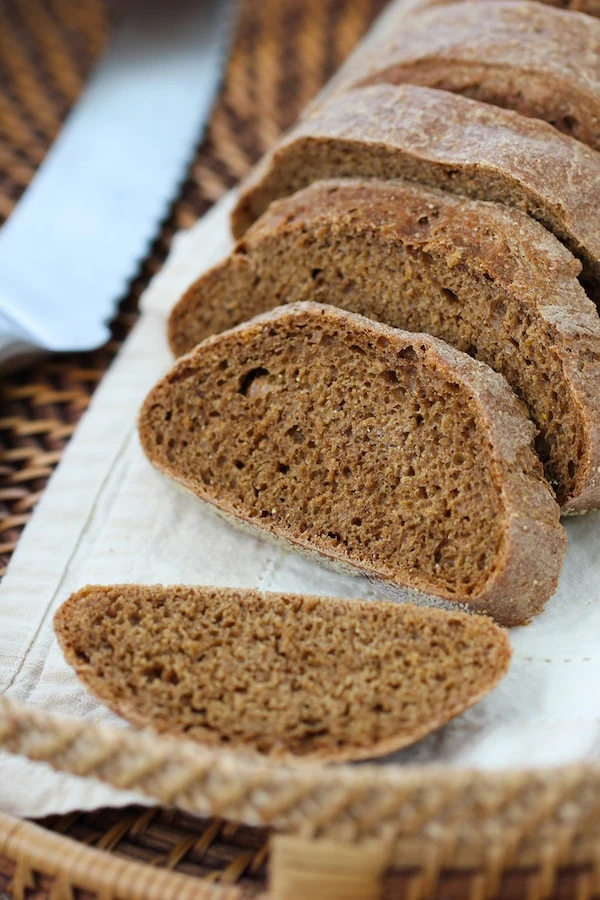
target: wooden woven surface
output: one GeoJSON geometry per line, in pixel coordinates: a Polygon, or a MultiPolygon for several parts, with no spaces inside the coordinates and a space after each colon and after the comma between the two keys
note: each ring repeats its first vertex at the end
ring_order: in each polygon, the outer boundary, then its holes
{"type": "MultiPolygon", "coordinates": [[[[266,832],[213,819],[197,819],[176,811],[131,807],[124,810],[107,809],[94,813],[53,817],[40,823],[54,832],[123,858],[166,869],[216,884],[235,885],[241,889],[243,899],[258,897],[264,891],[267,872],[268,836],[266,832]]],[[[565,865],[545,883],[538,868],[508,868],[501,873],[497,890],[492,896],[498,900],[590,900],[598,896],[596,876],[592,865],[565,865]]],[[[484,900],[481,871],[445,868],[440,879],[430,891],[424,882],[426,875],[421,868],[407,866],[402,869],[389,870],[384,877],[383,900],[426,900],[484,900]]],[[[14,865],[0,856],[0,891],[8,889],[14,874],[14,865]]],[[[46,900],[53,886],[53,880],[40,874],[34,879],[38,891],[28,896],[46,900]]],[[[77,892],[77,898],[88,898],[88,894],[77,892]]]]}

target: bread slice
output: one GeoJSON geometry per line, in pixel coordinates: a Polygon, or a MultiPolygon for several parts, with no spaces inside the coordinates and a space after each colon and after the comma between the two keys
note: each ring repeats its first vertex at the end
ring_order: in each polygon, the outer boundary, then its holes
{"type": "Polygon", "coordinates": [[[485,696],[507,672],[511,654],[507,633],[485,617],[378,601],[363,601],[208,587],[119,585],[87,587],[70,597],[55,615],[55,629],[66,659],[89,690],[112,709],[135,724],[197,740],[203,744],[253,750],[275,757],[298,756],[340,761],[368,758],[400,749],[441,726],[485,696]]]}
{"type": "Polygon", "coordinates": [[[224,513],[343,568],[354,567],[396,589],[409,588],[489,614],[502,624],[520,624],[539,612],[556,587],[566,543],[557,506],[531,445],[536,431],[502,376],[431,336],[403,332],[330,306],[302,302],[279,309],[210,339],[180,360],[147,397],[140,416],[141,445],[154,466],[224,513]]]}
{"type": "Polygon", "coordinates": [[[581,266],[557,239],[524,213],[497,204],[468,200],[405,182],[359,181],[351,179],[316,183],[289,198],[274,203],[247,233],[228,259],[201,277],[185,294],[171,315],[168,332],[175,355],[186,353],[212,333],[235,326],[281,303],[309,300],[329,303],[400,328],[432,334],[487,363],[502,374],[525,403],[540,432],[537,447],[565,512],[600,507],[600,317],[576,278],[581,266]]]}
{"type": "Polygon", "coordinates": [[[542,122],[450,93],[413,85],[376,85],[341,93],[298,123],[253,172],[242,187],[232,218],[233,235],[240,237],[274,199],[287,196],[317,180],[338,177],[402,178],[478,199],[496,201],[525,211],[557,236],[582,261],[586,282],[591,282],[596,297],[600,297],[600,229],[597,222],[600,205],[600,154],[542,122]]]}
{"type": "Polygon", "coordinates": [[[345,76],[345,84],[354,86],[379,83],[411,83],[456,92],[484,102],[516,110],[526,116],[542,119],[596,149],[600,149],[600,22],[590,16],[526,0],[493,0],[483,3],[479,0],[464,0],[450,5],[414,11],[403,18],[384,41],[356,55],[345,76]]]}

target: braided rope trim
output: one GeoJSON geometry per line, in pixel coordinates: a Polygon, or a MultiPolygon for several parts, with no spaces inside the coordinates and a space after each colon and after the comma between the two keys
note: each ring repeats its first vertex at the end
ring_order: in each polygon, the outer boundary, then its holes
{"type": "Polygon", "coordinates": [[[257,756],[205,748],[187,740],[156,736],[150,732],[108,727],[62,717],[0,698],[0,748],[76,775],[93,776],[117,788],[139,790],[158,802],[207,816],[215,816],[250,825],[269,825],[281,832],[312,838],[326,838],[346,843],[377,840],[385,848],[391,865],[424,867],[435,879],[443,867],[485,869],[487,883],[494,884],[505,867],[541,866],[544,883],[552,883],[557,868],[566,864],[593,864],[595,889],[600,891],[600,765],[582,765],[535,771],[478,772],[437,768],[404,768],[397,766],[325,766],[312,763],[276,764],[257,756]]]}

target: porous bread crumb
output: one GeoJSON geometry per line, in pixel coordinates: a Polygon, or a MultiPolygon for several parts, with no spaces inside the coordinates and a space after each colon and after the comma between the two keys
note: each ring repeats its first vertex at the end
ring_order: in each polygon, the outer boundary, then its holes
{"type": "Polygon", "coordinates": [[[524,213],[493,203],[469,200],[406,182],[343,179],[315,183],[292,196],[275,202],[244,236],[228,259],[207,273],[188,289],[169,317],[169,339],[176,356],[187,352],[209,335],[237,325],[276,305],[306,300],[328,303],[404,329],[436,335],[501,372],[521,399],[540,432],[535,444],[551,484],[557,484],[557,499],[567,513],[600,505],[600,390],[600,317],[577,280],[581,265],[556,238],[524,213]]]}
{"type": "Polygon", "coordinates": [[[414,742],[468,708],[490,691],[507,672],[511,653],[507,634],[486,618],[379,601],[359,601],[209,587],[116,585],[87,587],[71,596],[55,615],[55,629],[66,658],[88,689],[119,714],[138,725],[186,737],[208,745],[247,749],[276,757],[297,756],[333,760],[362,759],[393,751],[414,742]]]}
{"type": "Polygon", "coordinates": [[[535,431],[505,380],[489,368],[428,335],[406,333],[329,306],[301,302],[282,308],[204,342],[181,360],[149,394],[140,415],[140,436],[145,453],[156,467],[226,513],[336,563],[348,564],[386,582],[488,610],[502,624],[518,624],[538,613],[555,588],[565,548],[565,534],[559,522],[559,510],[531,446],[535,431]]]}

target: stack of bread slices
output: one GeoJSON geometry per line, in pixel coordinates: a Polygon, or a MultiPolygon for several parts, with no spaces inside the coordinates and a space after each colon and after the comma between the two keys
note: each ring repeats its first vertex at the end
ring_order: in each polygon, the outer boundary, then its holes
{"type": "Polygon", "coordinates": [[[561,516],[600,508],[600,21],[598,0],[572,0],[566,9],[530,0],[425,1],[409,9],[401,0],[297,124],[261,162],[239,190],[231,226],[238,243],[228,258],[194,282],[169,317],[169,340],[178,361],[147,397],[140,418],[140,439],[151,464],[228,517],[344,570],[359,571],[390,590],[452,608],[453,612],[211,588],[89,588],[71,598],[55,621],[68,660],[95,694],[131,720],[212,743],[242,746],[266,753],[352,760],[404,746],[469,706],[491,689],[506,671],[511,655],[507,636],[487,619],[457,611],[484,613],[506,627],[525,623],[542,610],[556,588],[567,543],[561,516]]]}
{"type": "Polygon", "coordinates": [[[388,10],[386,29],[360,47],[335,80],[243,183],[231,220],[237,245],[229,257],[193,283],[173,310],[168,327],[171,347],[182,360],[149,397],[141,417],[141,437],[148,456],[157,467],[233,517],[339,565],[355,567],[381,581],[490,613],[503,624],[521,624],[540,611],[556,587],[566,544],[559,517],[600,507],[600,114],[600,23],[593,0],[581,12],[527,0],[464,0],[388,10]]]}

